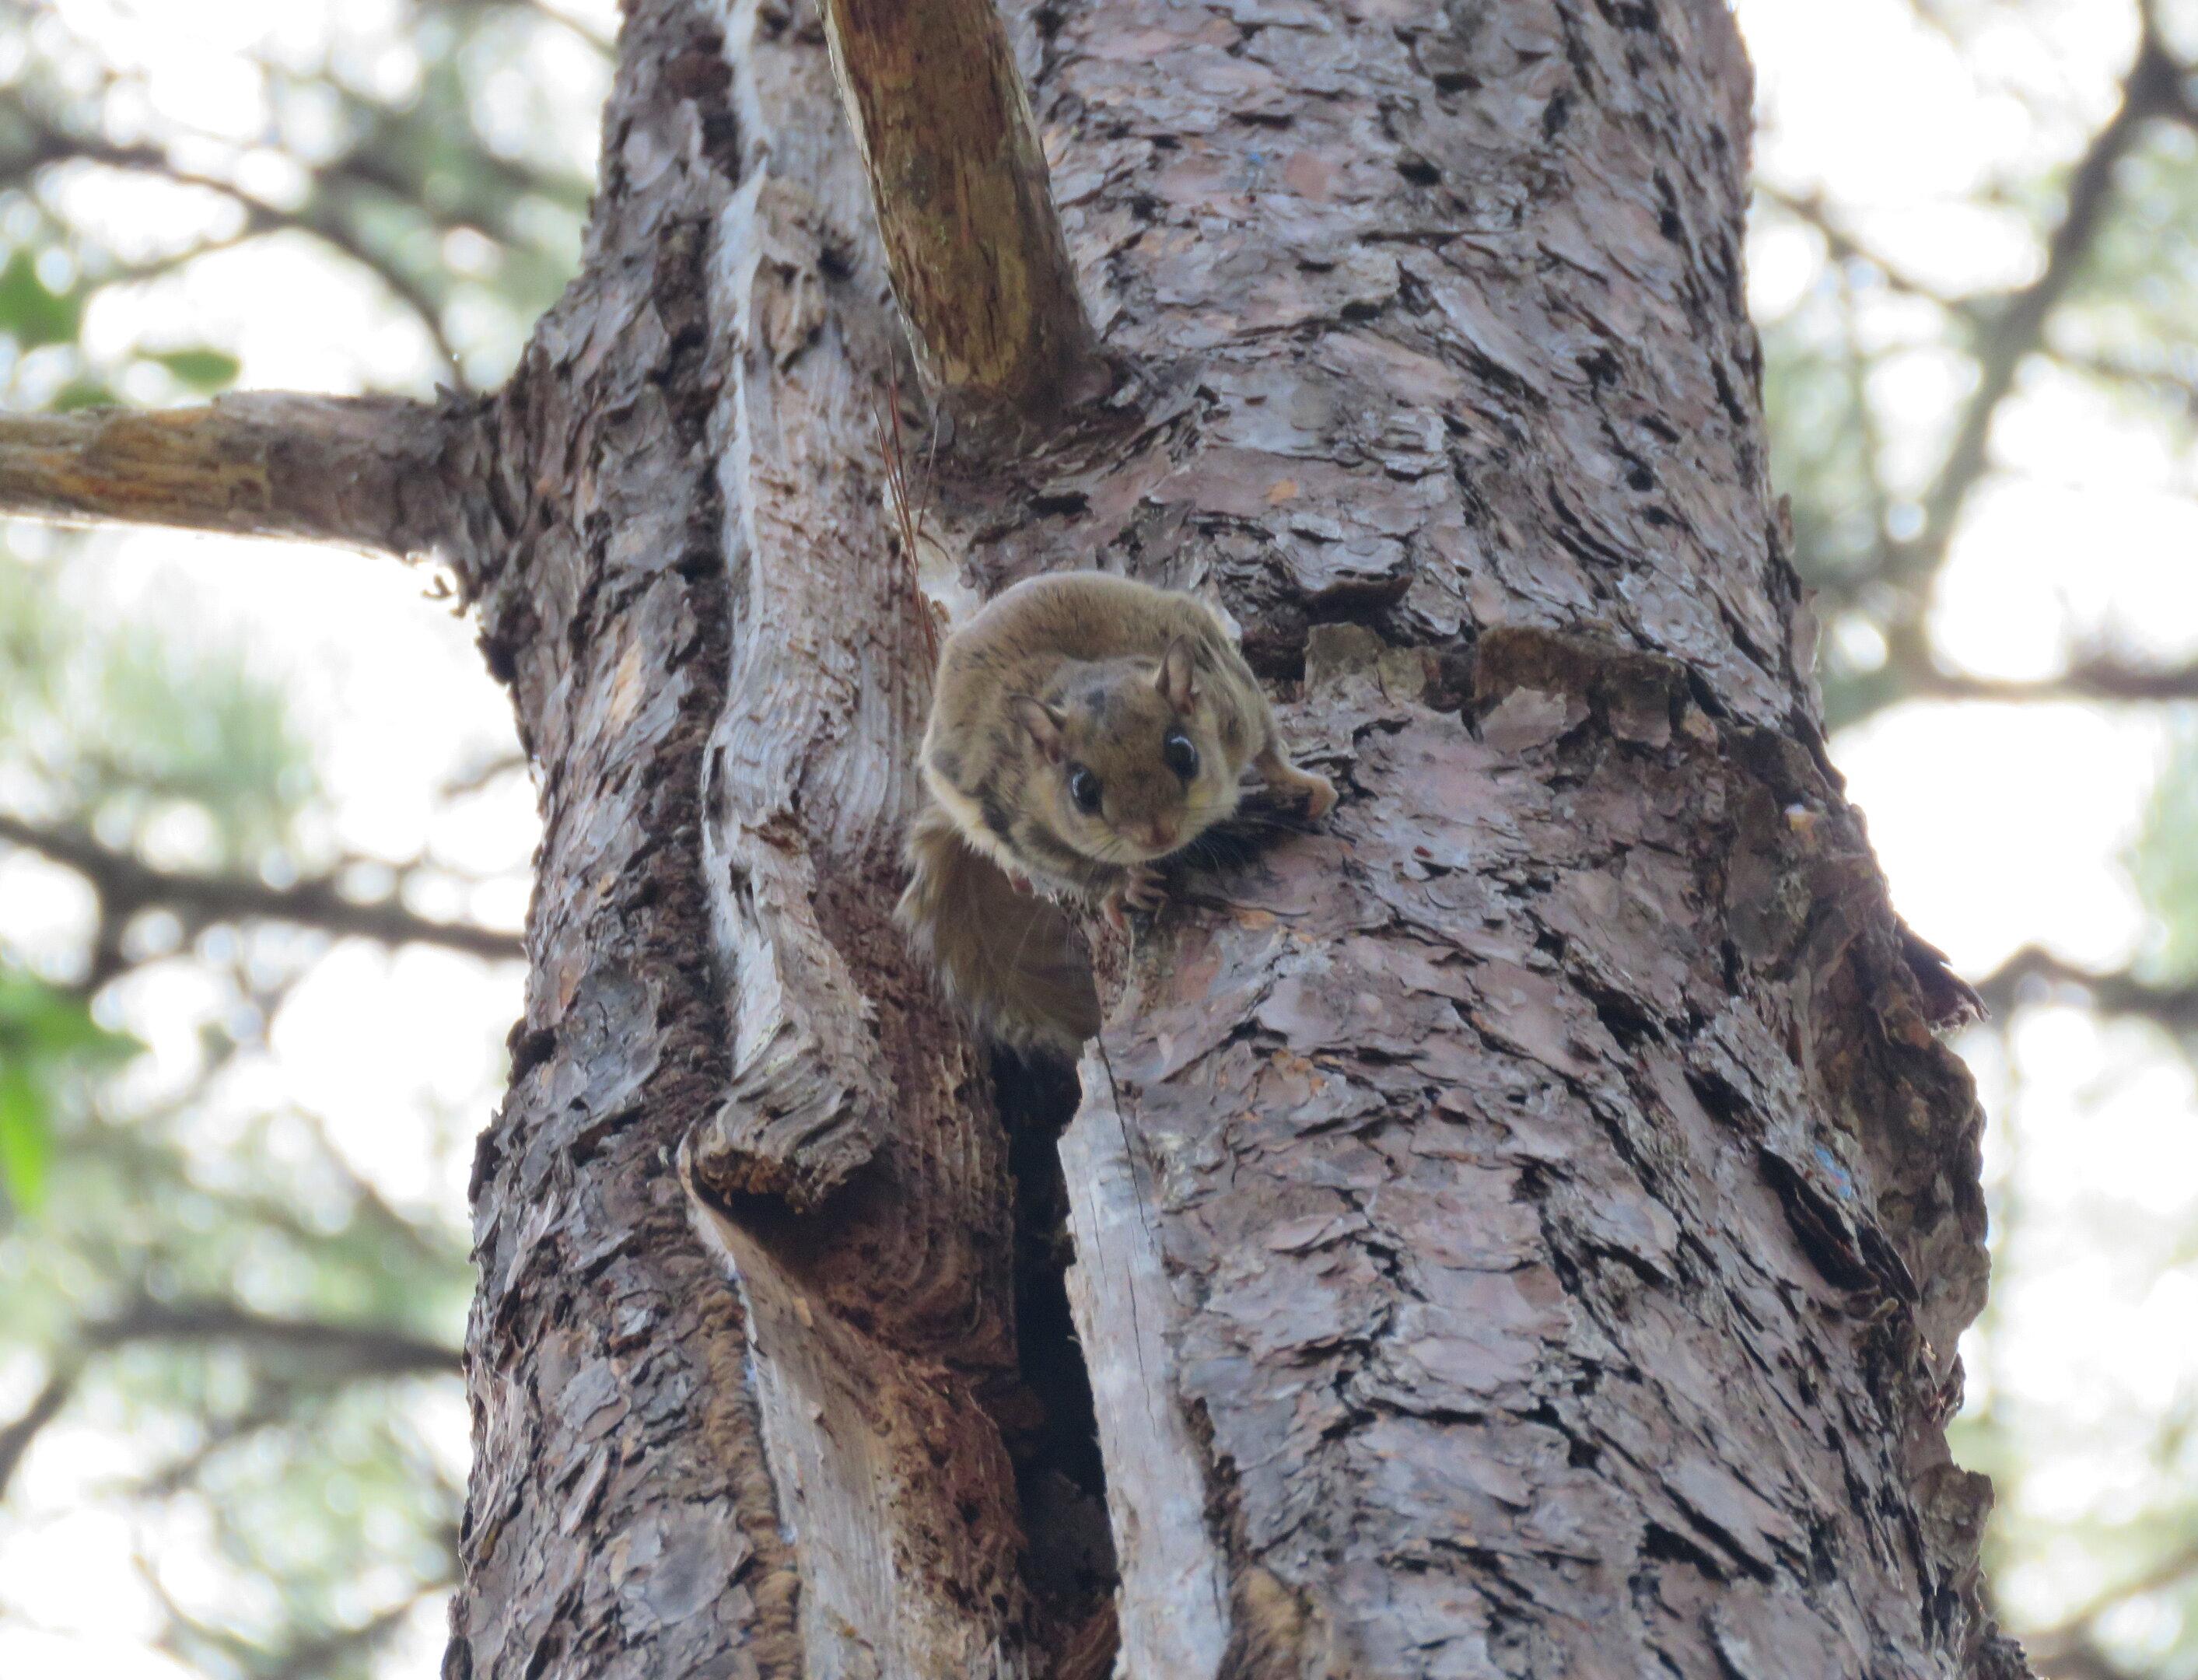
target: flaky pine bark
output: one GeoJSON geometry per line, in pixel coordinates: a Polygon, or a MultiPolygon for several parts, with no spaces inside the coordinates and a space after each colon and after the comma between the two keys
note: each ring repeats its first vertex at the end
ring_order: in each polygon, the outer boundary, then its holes
{"type": "MultiPolygon", "coordinates": [[[[445,1676],[941,1677],[2014,1676],[2023,1670],[1981,1612],[1975,1556],[1986,1490],[1948,1460],[1942,1432],[1985,1280],[1973,1091],[1935,1034],[1957,987],[1901,928],[1820,738],[1806,619],[1769,485],[1740,267],[1749,75],[1719,0],[1209,0],[1015,6],[1000,38],[980,6],[631,0],[583,272],[492,405],[413,416],[429,458],[392,475],[392,443],[340,458],[410,514],[363,536],[351,489],[318,534],[443,555],[458,572],[541,777],[544,830],[509,1097],[480,1143],[468,1373],[477,1450],[445,1676]],[[890,462],[910,468],[927,559],[982,592],[1044,567],[1098,565],[1207,593],[1234,614],[1300,753],[1346,789],[1329,827],[1187,876],[1177,905],[1130,939],[1092,929],[1109,1023],[1075,1078],[987,1063],[934,1000],[887,924],[936,630],[885,503],[890,462]]],[[[314,480],[247,448],[245,527],[297,530],[314,480]]],[[[14,506],[112,516],[49,439],[14,506]]]]}

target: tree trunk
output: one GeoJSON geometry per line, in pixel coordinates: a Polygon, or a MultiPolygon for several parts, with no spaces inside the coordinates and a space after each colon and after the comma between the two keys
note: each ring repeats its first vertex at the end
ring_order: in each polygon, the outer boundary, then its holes
{"type": "Polygon", "coordinates": [[[584,271],[492,405],[428,414],[452,485],[439,536],[328,532],[452,557],[541,776],[544,828],[510,1096],[481,1140],[473,1191],[481,1285],[468,1339],[476,1451],[446,1676],[1079,1677],[1227,1677],[2016,1676],[1980,1605],[1976,1537],[1989,1489],[1947,1459],[1958,1337],[1985,1290],[1974,1096],[1935,1032],[1958,986],[1900,926],[1820,737],[1808,622],[1769,485],[1740,258],[1751,85],[1731,20],[1718,0],[1135,0],[1018,9],[1011,20],[1062,219],[1053,230],[1009,61],[962,2],[631,0],[584,271]],[[1090,932],[1109,1021],[1076,1077],[986,1062],[914,969],[888,923],[935,631],[887,491],[897,457],[911,477],[927,565],[986,592],[1042,568],[1096,565],[1207,593],[1233,613],[1299,752],[1346,790],[1329,827],[1192,873],[1154,926],[1090,932]],[[1012,280],[979,307],[949,268],[976,248],[1012,280]],[[939,398],[897,443],[920,366],[939,398]],[[1090,324],[1053,276],[1066,249],[1090,324]]]}

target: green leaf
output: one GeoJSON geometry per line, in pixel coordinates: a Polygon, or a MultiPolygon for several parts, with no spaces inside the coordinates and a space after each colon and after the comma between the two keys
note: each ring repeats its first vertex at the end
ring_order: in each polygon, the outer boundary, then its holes
{"type": "Polygon", "coordinates": [[[97,1026],[82,1002],[22,974],[0,971],[0,1056],[13,1067],[32,1070],[71,1058],[109,1065],[135,1054],[140,1047],[136,1040],[97,1026]]]}
{"type": "Polygon", "coordinates": [[[238,358],[220,350],[203,346],[154,353],[150,358],[181,381],[201,392],[212,393],[233,384],[241,369],[238,358]]]}
{"type": "Polygon", "coordinates": [[[135,1040],[98,1026],[82,1001],[18,970],[0,968],[0,1189],[16,1206],[34,1212],[45,1196],[55,1143],[53,1108],[65,1078],[118,1066],[142,1048],[135,1040]]]}
{"type": "Polygon", "coordinates": [[[44,1200],[54,1146],[53,1135],[44,1094],[26,1067],[13,1065],[0,1068],[0,1187],[17,1206],[33,1212],[44,1200]]]}
{"type": "Polygon", "coordinates": [[[18,250],[0,270],[0,326],[26,351],[44,346],[73,342],[77,338],[82,315],[82,299],[78,294],[52,292],[38,275],[35,261],[28,252],[18,250]]]}
{"type": "Polygon", "coordinates": [[[115,392],[102,381],[79,376],[67,382],[54,397],[49,406],[54,412],[66,412],[90,407],[115,405],[119,400],[115,392]]]}

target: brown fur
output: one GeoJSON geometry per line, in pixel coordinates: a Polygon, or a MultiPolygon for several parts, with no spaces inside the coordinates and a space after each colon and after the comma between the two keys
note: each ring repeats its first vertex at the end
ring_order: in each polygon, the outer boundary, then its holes
{"type": "Polygon", "coordinates": [[[1016,1049],[1048,1049],[1072,1055],[1100,1026],[1098,1001],[1089,966],[1066,914],[1048,898],[1018,890],[1002,870],[965,845],[956,825],[939,807],[930,804],[917,816],[906,842],[911,880],[895,914],[921,957],[934,970],[950,999],[967,1011],[986,1035],[1016,1049]]]}
{"type": "Polygon", "coordinates": [[[896,914],[954,995],[996,1038],[1072,1049],[1097,1029],[1096,1000],[1065,915],[1050,904],[1015,892],[1018,880],[1053,898],[1083,904],[1149,902],[1153,866],[1236,811],[1240,776],[1247,765],[1321,817],[1336,797],[1327,780],[1292,765],[1265,695],[1214,613],[1195,596],[1090,572],[1043,575],[1004,591],[951,638],[944,651],[921,764],[932,801],[913,826],[907,849],[912,879],[896,914]],[[1179,734],[1196,750],[1196,772],[1186,779],[1168,760],[1167,741],[1179,734]],[[1078,770],[1097,779],[1100,809],[1079,810],[1072,792],[1078,770]],[[1064,980],[1063,942],[1080,977],[1080,989],[1064,980]]]}

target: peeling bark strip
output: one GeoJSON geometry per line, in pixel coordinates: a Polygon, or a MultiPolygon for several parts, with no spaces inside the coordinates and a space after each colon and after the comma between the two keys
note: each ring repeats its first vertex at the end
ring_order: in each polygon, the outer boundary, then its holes
{"type": "Polygon", "coordinates": [[[152,413],[102,408],[53,416],[0,416],[0,514],[75,523],[108,521],[158,525],[225,533],[325,541],[410,556],[466,549],[491,530],[479,493],[484,459],[479,404],[455,401],[436,407],[392,398],[247,393],[220,398],[206,407],[152,413]]]}
{"type": "Polygon", "coordinates": [[[911,968],[888,921],[909,760],[927,697],[928,630],[886,535],[872,422],[894,356],[887,280],[816,20],[776,6],[647,0],[629,8],[583,276],[541,328],[499,412],[511,541],[476,577],[491,660],[505,671],[546,792],[522,1077],[483,1144],[475,1205],[483,1282],[469,1340],[477,1449],[450,1674],[1019,1676],[1033,1626],[1020,1577],[1017,1484],[998,1418],[1015,1398],[1007,1150],[973,1055],[911,968]],[[799,1223],[760,1194],[828,1210],[799,1223]]]}
{"type": "Polygon", "coordinates": [[[994,0],[821,0],[826,30],[852,125],[866,166],[895,291],[935,382],[949,393],[1006,406],[1041,421],[1102,391],[1107,383],[1049,193],[1045,160],[994,0]]]}

